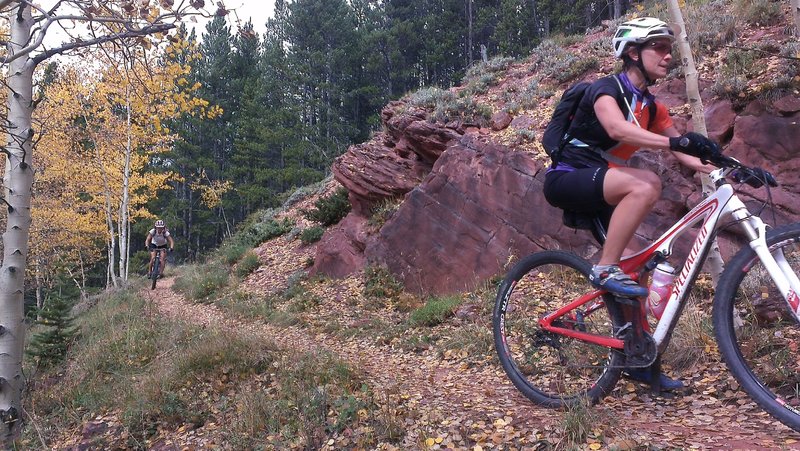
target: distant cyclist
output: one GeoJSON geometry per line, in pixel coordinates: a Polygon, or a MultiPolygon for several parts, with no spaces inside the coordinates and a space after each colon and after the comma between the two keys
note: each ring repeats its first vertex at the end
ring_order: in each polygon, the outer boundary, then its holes
{"type": "MultiPolygon", "coordinates": [[[[154,228],[149,231],[144,245],[150,250],[150,260],[148,274],[148,279],[150,277],[155,259],[156,249],[167,249],[171,252],[174,248],[174,242],[169,232],[165,226],[165,222],[159,219],[155,221],[154,228]]],[[[162,252],[160,256],[161,262],[158,277],[162,276],[166,262],[166,252],[162,252]]]]}

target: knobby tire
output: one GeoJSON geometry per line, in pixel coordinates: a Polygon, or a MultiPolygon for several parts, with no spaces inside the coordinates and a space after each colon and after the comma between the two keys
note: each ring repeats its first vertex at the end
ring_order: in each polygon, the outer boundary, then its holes
{"type": "Polygon", "coordinates": [[[160,263],[161,255],[157,251],[151,275],[151,290],[154,290],[156,287],[159,271],[160,273],[160,263]]]}
{"type": "MultiPolygon", "coordinates": [[[[713,307],[713,321],[716,338],[723,359],[740,385],[761,408],[790,428],[800,432],[800,325],[753,250],[747,247],[737,253],[729,262],[717,285],[713,307]]],[[[795,223],[767,232],[767,244],[774,256],[780,250],[796,274],[800,274],[800,223],[795,223]]]]}
{"type": "MultiPolygon", "coordinates": [[[[556,408],[587,401],[595,403],[611,392],[619,379],[624,357],[622,353],[562,335],[544,331],[539,325],[539,319],[546,314],[554,311],[593,289],[587,278],[591,267],[587,261],[571,253],[559,251],[546,251],[533,254],[523,259],[514,266],[500,286],[493,311],[493,330],[495,347],[504,370],[517,389],[532,401],[542,406],[556,408]]],[[[561,320],[561,325],[592,333],[610,336],[624,324],[622,309],[606,300],[605,304],[590,312],[581,307],[570,318],[561,320]]]]}

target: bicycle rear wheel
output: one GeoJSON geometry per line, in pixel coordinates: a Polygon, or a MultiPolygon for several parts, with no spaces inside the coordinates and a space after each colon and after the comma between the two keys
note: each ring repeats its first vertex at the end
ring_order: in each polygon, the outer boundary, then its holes
{"type": "MultiPolygon", "coordinates": [[[[794,430],[800,431],[800,326],[761,262],[749,247],[740,251],[728,264],[718,283],[713,306],[713,318],[715,333],[721,354],[729,369],[742,387],[755,402],[771,415],[794,430]]],[[[796,274],[800,274],[800,224],[792,224],[767,233],[767,243],[773,255],[782,255],[796,274]]]]}
{"type": "MultiPolygon", "coordinates": [[[[540,405],[548,407],[560,407],[587,399],[593,404],[610,393],[620,376],[620,368],[624,361],[623,354],[598,345],[543,330],[539,325],[539,319],[593,289],[587,278],[591,266],[587,261],[573,254],[560,251],[545,251],[528,256],[515,265],[500,286],[493,312],[493,328],[495,347],[502,365],[511,381],[527,398],[540,405]]],[[[614,303],[601,304],[599,299],[592,304],[581,306],[558,321],[560,326],[591,333],[609,336],[624,323],[621,309],[614,303]]]]}

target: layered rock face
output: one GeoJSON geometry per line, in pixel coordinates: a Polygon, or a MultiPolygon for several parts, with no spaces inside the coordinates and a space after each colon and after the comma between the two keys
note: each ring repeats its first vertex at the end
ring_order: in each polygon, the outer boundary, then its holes
{"type": "MultiPolygon", "coordinates": [[[[560,210],[550,206],[541,194],[545,168],[540,157],[502,144],[498,132],[520,123],[541,135],[543,125],[526,116],[495,115],[489,128],[478,128],[461,123],[437,124],[429,121],[424,111],[409,108],[402,102],[392,102],[382,113],[385,130],[368,142],[353,147],[336,161],[333,167],[334,178],[349,190],[353,210],[343,222],[327,231],[318,248],[312,272],[340,277],[360,270],[367,264],[385,265],[413,292],[442,294],[472,289],[487,279],[504,272],[510,262],[538,249],[568,249],[590,259],[600,250],[589,233],[563,227],[560,210]],[[388,198],[403,198],[399,208],[378,230],[367,222],[374,208],[388,198]]],[[[800,220],[800,192],[797,155],[800,150],[800,104],[795,96],[787,96],[768,105],[756,102],[737,113],[727,101],[706,101],[709,136],[729,145],[725,152],[751,165],[760,165],[774,173],[782,185],[771,192],[778,224],[800,220]]],[[[630,165],[650,168],[660,175],[664,186],[662,197],[637,233],[640,243],[657,237],[700,200],[699,180],[663,152],[639,151],[630,165]]],[[[671,108],[686,104],[684,83],[674,79],[655,93],[671,108]]],[[[756,210],[765,201],[765,191],[742,187],[743,196],[756,210]]],[[[687,119],[676,115],[675,122],[680,131],[686,130],[687,119]]],[[[729,239],[722,238],[723,254],[730,252],[729,239]]],[[[685,251],[691,244],[689,237],[676,252],[685,251]]],[[[762,217],[771,222],[771,211],[762,217]]]]}

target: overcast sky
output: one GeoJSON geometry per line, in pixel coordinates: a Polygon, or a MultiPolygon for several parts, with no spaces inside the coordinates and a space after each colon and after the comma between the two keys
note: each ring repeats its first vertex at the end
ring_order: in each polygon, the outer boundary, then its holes
{"type": "MultiPolygon", "coordinates": [[[[231,11],[228,17],[228,22],[233,26],[232,31],[236,33],[236,20],[238,19],[242,25],[250,19],[252,22],[255,30],[259,35],[263,35],[267,19],[273,15],[274,4],[274,0],[224,0],[225,6],[231,11]]],[[[51,46],[55,46],[65,41],[67,38],[58,25],[53,25],[48,31],[47,37],[45,43],[51,46]]],[[[195,28],[198,36],[202,35],[205,29],[208,20],[196,16],[197,22],[186,20],[187,27],[195,28]]],[[[54,5],[57,0],[36,0],[35,3],[48,9],[54,5]]],[[[213,13],[216,7],[217,0],[206,0],[206,10],[213,13]]]]}
{"type": "MultiPolygon", "coordinates": [[[[263,35],[267,19],[273,15],[274,4],[274,0],[225,0],[224,2],[227,8],[232,11],[228,18],[230,23],[234,26],[233,30],[235,33],[236,17],[240,20],[242,25],[250,19],[253,23],[254,29],[259,35],[263,35]]],[[[199,37],[205,29],[206,21],[198,22],[196,31],[199,37]]],[[[213,8],[210,5],[217,3],[213,1],[206,1],[209,10],[213,8]]]]}

